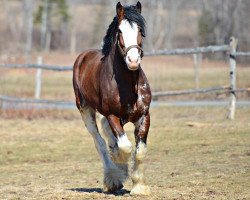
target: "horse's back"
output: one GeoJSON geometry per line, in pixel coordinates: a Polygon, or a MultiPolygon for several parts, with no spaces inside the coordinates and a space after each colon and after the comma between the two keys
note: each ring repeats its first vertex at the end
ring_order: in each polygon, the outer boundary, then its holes
{"type": "Polygon", "coordinates": [[[81,53],[77,58],[74,64],[73,71],[73,83],[76,99],[76,104],[78,108],[78,109],[86,104],[86,99],[90,99],[90,96],[86,96],[86,94],[90,94],[96,92],[97,92],[98,88],[97,81],[99,73],[99,67],[101,63],[101,59],[103,56],[100,50],[89,50],[81,53]]]}

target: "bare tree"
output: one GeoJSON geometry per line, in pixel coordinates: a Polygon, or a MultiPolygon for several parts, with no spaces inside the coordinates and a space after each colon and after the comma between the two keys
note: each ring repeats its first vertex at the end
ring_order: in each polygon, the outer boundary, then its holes
{"type": "Polygon", "coordinates": [[[25,15],[26,21],[26,38],[25,55],[26,63],[29,63],[30,61],[30,55],[32,46],[32,42],[33,26],[33,7],[34,9],[33,1],[31,0],[25,0],[24,3],[24,10],[26,17],[25,15]]]}
{"type": "Polygon", "coordinates": [[[166,32],[165,47],[168,48],[172,48],[172,40],[174,35],[176,22],[176,19],[179,7],[182,5],[183,1],[184,0],[170,0],[171,9],[170,11],[170,15],[167,24],[166,28],[166,32]]]}
{"type": "Polygon", "coordinates": [[[162,24],[164,24],[165,20],[164,19],[166,18],[165,15],[163,15],[164,12],[163,1],[158,1],[157,7],[156,11],[157,15],[155,22],[155,32],[154,30],[155,34],[154,36],[155,38],[154,49],[159,49],[161,48],[163,43],[164,43],[165,35],[165,31],[163,31],[163,30],[167,30],[165,29],[162,30],[162,24]]]}
{"type": "Polygon", "coordinates": [[[48,27],[48,16],[49,8],[49,4],[48,0],[43,0],[42,12],[41,23],[41,38],[40,43],[42,50],[48,49],[48,40],[50,40],[50,38],[51,34],[47,32],[50,32],[48,27]]]}
{"type": "MultiPolygon", "coordinates": [[[[77,33],[75,19],[75,15],[72,15],[72,18],[70,24],[70,53],[73,54],[76,52],[76,47],[77,37],[77,33]]],[[[70,13],[73,13],[74,8],[74,4],[70,3],[72,4],[69,4],[70,8],[70,13]]]]}

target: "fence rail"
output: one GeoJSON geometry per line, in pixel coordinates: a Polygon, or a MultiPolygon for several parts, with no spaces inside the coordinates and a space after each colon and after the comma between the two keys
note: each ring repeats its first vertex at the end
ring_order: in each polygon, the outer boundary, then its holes
{"type": "MultiPolygon", "coordinates": [[[[198,93],[202,93],[217,92],[221,94],[224,93],[236,92],[234,93],[243,92],[250,92],[250,88],[240,88],[232,91],[230,88],[230,87],[225,86],[221,87],[220,86],[218,87],[204,88],[198,89],[194,89],[182,90],[174,91],[154,92],[152,93],[153,99],[164,96],[174,96],[192,94],[198,93]]],[[[49,104],[69,104],[74,103],[70,101],[56,100],[36,99],[28,98],[20,98],[12,96],[0,95],[0,101],[6,101],[18,103],[30,103],[49,104]]]]}
{"type": "Polygon", "coordinates": [[[250,52],[237,52],[232,55],[239,56],[247,56],[245,57],[250,56],[250,52]]]}
{"type": "Polygon", "coordinates": [[[5,101],[19,103],[31,103],[48,104],[68,104],[73,102],[68,101],[56,100],[52,100],[38,99],[22,98],[13,97],[13,96],[0,95],[0,100],[5,101]]]}
{"type": "MultiPolygon", "coordinates": [[[[214,45],[216,46],[201,47],[193,48],[181,48],[170,50],[161,50],[146,52],[143,54],[146,56],[152,56],[171,55],[184,55],[193,54],[208,53],[225,52],[229,52],[230,50],[230,45],[224,45],[218,46],[214,45]]],[[[71,66],[58,66],[54,65],[38,64],[0,64],[0,67],[9,68],[27,68],[40,69],[56,71],[70,71],[74,68],[71,66]]],[[[250,56],[250,52],[236,52],[231,54],[231,55],[236,56],[250,56]]]]}
{"type": "MultiPolygon", "coordinates": [[[[243,92],[250,91],[250,88],[246,88],[236,89],[236,56],[250,56],[250,52],[236,52],[237,44],[237,40],[233,36],[228,45],[200,47],[192,48],[181,48],[169,50],[162,50],[147,52],[144,53],[145,56],[177,55],[198,54],[206,53],[227,52],[229,56],[229,61],[230,71],[229,75],[230,79],[230,86],[221,86],[209,88],[195,89],[176,91],[153,92],[153,98],[156,98],[164,96],[183,95],[197,93],[201,93],[214,92],[216,91],[221,93],[225,93],[230,92],[230,98],[229,102],[230,104],[228,117],[231,119],[234,119],[235,108],[236,102],[236,97],[235,92],[243,92]]],[[[35,97],[38,99],[25,99],[0,95],[0,100],[4,101],[17,102],[32,103],[55,104],[68,104],[73,102],[60,101],[48,100],[44,100],[40,99],[41,83],[41,71],[37,72],[35,97]]],[[[63,66],[47,65],[43,64],[40,57],[37,64],[0,64],[0,67],[11,68],[31,68],[41,70],[41,69],[45,70],[62,71],[71,71],[73,67],[71,66],[63,66]]]]}
{"type": "Polygon", "coordinates": [[[157,99],[158,97],[171,96],[177,96],[182,95],[195,94],[202,93],[217,92],[219,94],[228,93],[232,93],[246,92],[250,92],[250,88],[240,88],[233,90],[229,87],[220,87],[220,86],[218,87],[205,88],[197,89],[179,90],[175,91],[171,91],[155,92],[152,93],[154,99],[157,99]]]}
{"type": "Polygon", "coordinates": [[[216,87],[207,88],[195,89],[181,90],[175,91],[171,91],[157,92],[153,92],[153,97],[169,96],[184,95],[198,93],[203,93],[214,92],[219,91],[230,92],[230,87],[226,86],[220,86],[216,87]]]}
{"type": "Polygon", "coordinates": [[[73,67],[71,66],[57,66],[53,65],[39,64],[0,64],[0,67],[9,68],[27,68],[40,69],[56,71],[72,71],[73,67]]]}
{"type": "Polygon", "coordinates": [[[181,48],[170,50],[159,50],[155,51],[147,52],[144,53],[145,56],[149,56],[166,55],[181,55],[190,54],[207,53],[224,52],[231,50],[229,45],[222,45],[220,46],[209,46],[205,47],[187,48],[181,48]]]}

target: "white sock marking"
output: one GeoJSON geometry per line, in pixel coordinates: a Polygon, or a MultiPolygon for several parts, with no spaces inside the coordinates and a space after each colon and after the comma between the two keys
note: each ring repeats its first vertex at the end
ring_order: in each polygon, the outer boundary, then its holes
{"type": "Polygon", "coordinates": [[[117,142],[119,149],[120,149],[125,152],[128,153],[130,153],[132,150],[132,145],[130,141],[128,139],[126,134],[124,133],[125,134],[120,137],[118,137],[118,142],[117,142]]]}
{"type": "Polygon", "coordinates": [[[136,159],[141,161],[144,160],[145,157],[147,152],[147,148],[145,143],[140,141],[136,150],[136,159]]]}

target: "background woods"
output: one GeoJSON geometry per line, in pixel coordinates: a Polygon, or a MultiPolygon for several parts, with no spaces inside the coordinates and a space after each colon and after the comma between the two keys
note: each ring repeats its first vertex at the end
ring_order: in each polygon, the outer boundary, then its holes
{"type": "MultiPolygon", "coordinates": [[[[0,41],[0,53],[6,57],[7,52],[11,52],[15,54],[22,54],[26,53],[26,57],[29,57],[30,52],[45,51],[62,51],[66,53],[72,53],[79,52],[89,48],[100,48],[102,39],[109,24],[115,14],[115,7],[116,1],[110,0],[94,0],[90,1],[84,0],[39,0],[35,1],[29,0],[1,0],[0,15],[1,26],[0,31],[1,36],[0,41]]],[[[145,50],[153,50],[169,48],[202,46],[228,43],[229,38],[232,34],[239,39],[239,48],[244,51],[250,45],[250,35],[248,34],[250,30],[250,16],[249,12],[250,8],[250,2],[247,0],[190,0],[186,1],[182,0],[141,0],[143,7],[143,14],[146,19],[148,28],[147,35],[144,45],[145,50]]],[[[123,0],[122,4],[129,4],[135,2],[123,0]]]]}

